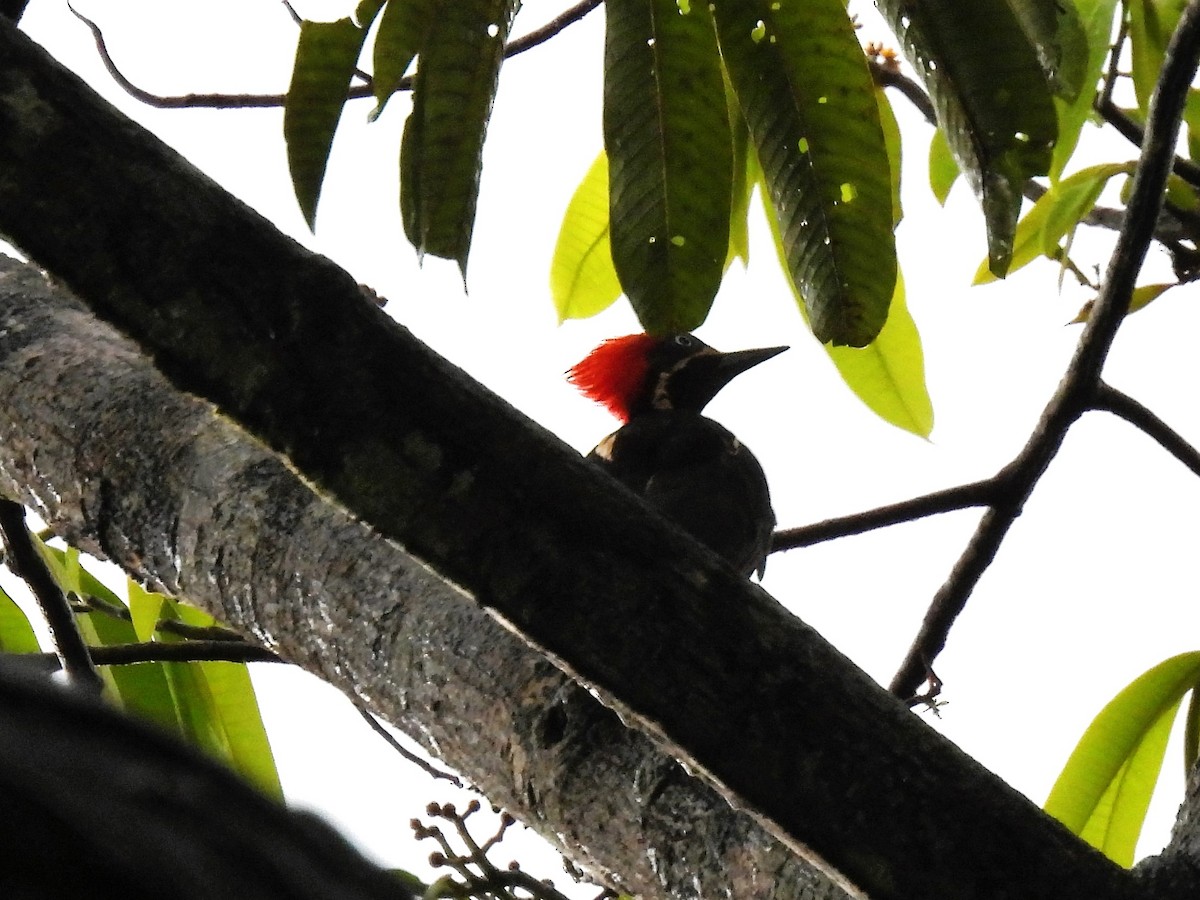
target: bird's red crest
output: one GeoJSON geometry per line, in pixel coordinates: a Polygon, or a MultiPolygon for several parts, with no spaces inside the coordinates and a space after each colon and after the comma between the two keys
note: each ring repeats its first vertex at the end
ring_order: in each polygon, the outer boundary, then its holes
{"type": "Polygon", "coordinates": [[[635,334],[607,340],[594,349],[590,354],[568,371],[567,377],[585,396],[604,405],[622,421],[629,421],[630,407],[643,387],[649,366],[650,349],[661,339],[645,334],[635,334]]]}

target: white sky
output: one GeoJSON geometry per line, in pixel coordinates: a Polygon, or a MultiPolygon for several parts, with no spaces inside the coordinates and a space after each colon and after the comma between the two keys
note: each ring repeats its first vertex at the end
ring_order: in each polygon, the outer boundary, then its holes
{"type": "MultiPolygon", "coordinates": [[[[335,143],[315,238],[305,228],[289,188],[278,111],[156,111],[125,97],[101,70],[89,34],[59,0],[33,0],[23,28],[106,97],[288,233],[331,257],[392,301],[387,309],[426,342],[582,452],[615,426],[606,413],[577,396],[561,374],[601,339],[638,329],[624,305],[589,321],[557,326],[547,287],[550,257],[564,205],[600,147],[602,11],[505,66],[489,137],[466,297],[453,264],[431,259],[421,269],[403,236],[396,197],[398,141],[407,101],[395,98],[378,124],[366,125],[369,100],[350,108],[335,143]]],[[[801,525],[988,476],[1018,452],[1064,369],[1080,330],[1065,326],[1089,294],[1075,287],[1056,293],[1054,267],[1043,260],[999,286],[968,287],[985,247],[978,207],[960,183],[944,211],[931,199],[924,173],[930,130],[900,97],[892,96],[905,135],[905,219],[898,236],[910,307],[922,332],[937,423],[929,443],[878,421],[848,392],[796,314],[762,222],[755,220],[750,271],[731,270],[701,337],[722,349],[791,343],[793,350],[736,380],[708,409],[752,447],[767,469],[781,526],[801,525]]],[[[1123,686],[1155,663],[1199,644],[1195,552],[1200,484],[1147,438],[1112,418],[1095,412],[1079,422],[980,585],[936,666],[948,703],[935,726],[1039,804],[1092,715],[1123,686]]],[[[979,513],[967,511],[772,557],[764,586],[876,679],[889,682],[935,592],[968,538],[979,513]]],[[[406,823],[431,800],[451,798],[395,757],[335,692],[300,672],[260,666],[256,674],[286,791],[295,802],[318,807],[379,860],[418,869],[406,823]]],[[[136,84],[154,92],[282,91],[288,82],[296,32],[280,5],[266,0],[215,0],[209,3],[77,0],[79,8],[103,28],[116,61],[136,84]]],[[[1181,288],[1126,323],[1105,374],[1110,382],[1148,404],[1186,437],[1200,441],[1200,411],[1193,399],[1198,316],[1191,288],[1181,288]]],[[[1165,840],[1181,791],[1180,751],[1172,747],[1164,769],[1169,781],[1142,847],[1150,853],[1165,840]]],[[[518,36],[559,13],[567,1],[527,0],[513,32],[518,36]]],[[[1110,238],[1077,241],[1077,261],[1105,265],[1110,238]]],[[[312,17],[337,18],[349,3],[297,4],[312,17]]],[[[1135,150],[1117,141],[1087,162],[1132,159],[1135,150]]],[[[889,41],[886,31],[868,18],[865,37],[889,41]]],[[[1167,271],[1164,252],[1150,251],[1159,281],[1167,271]]]]}

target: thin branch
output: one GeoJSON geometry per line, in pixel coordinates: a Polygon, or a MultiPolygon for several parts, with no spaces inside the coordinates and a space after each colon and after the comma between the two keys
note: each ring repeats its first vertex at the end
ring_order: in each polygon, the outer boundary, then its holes
{"type": "Polygon", "coordinates": [[[1156,441],[1194,474],[1200,476],[1200,452],[1149,409],[1131,397],[1102,381],[1097,390],[1093,404],[1094,409],[1111,413],[1135,426],[1156,441]]]}
{"type": "Polygon", "coordinates": [[[877,85],[894,88],[904,95],[925,118],[930,125],[937,127],[938,123],[935,109],[931,99],[916,81],[904,75],[894,66],[885,64],[873,59],[868,60],[873,79],[877,85]]]}
{"type": "Polygon", "coordinates": [[[395,737],[385,728],[381,724],[370,711],[351,698],[356,708],[362,717],[380,737],[384,739],[393,749],[408,761],[417,766],[435,779],[446,780],[460,789],[464,786],[462,781],[458,777],[439,769],[410,751],[397,741],[395,737]]]}
{"type": "Polygon", "coordinates": [[[1174,158],[1174,148],[1184,104],[1200,55],[1200,0],[1190,0],[1169,45],[1159,83],[1150,106],[1146,134],[1127,211],[1103,285],[1063,379],[1022,451],[1000,474],[1010,487],[1002,501],[989,509],[949,577],[934,598],[920,630],[890,687],[895,695],[906,698],[916,693],[943,647],[951,628],[1033,489],[1062,444],[1065,434],[1081,413],[1093,405],[1100,386],[1100,373],[1118,328],[1127,311],[1134,286],[1161,211],[1165,186],[1174,158]]]}
{"type": "MultiPolygon", "coordinates": [[[[256,94],[196,93],[168,96],[154,94],[137,86],[118,69],[107,48],[103,34],[98,26],[68,4],[71,12],[90,29],[103,65],[116,83],[130,96],[151,107],[165,109],[215,108],[226,109],[270,108],[282,107],[287,99],[285,94],[256,94]]],[[[544,43],[600,6],[603,0],[582,0],[542,26],[506,44],[504,55],[506,59],[513,57],[544,43]]],[[[374,98],[373,84],[352,85],[347,92],[347,100],[374,98]]],[[[413,82],[412,76],[404,76],[396,86],[395,91],[411,90],[413,82]]],[[[358,73],[361,77],[368,78],[364,73],[358,73]]]]}
{"type": "MultiPolygon", "coordinates": [[[[1102,101],[1098,98],[1096,106],[1097,113],[1120,134],[1134,145],[1141,146],[1143,138],[1143,130],[1132,118],[1109,99],[1102,101]]],[[[1172,155],[1172,169],[1175,174],[1194,187],[1200,187],[1200,166],[1189,160],[1172,155]]]]}
{"type": "MultiPolygon", "coordinates": [[[[155,631],[172,634],[196,641],[245,642],[245,638],[237,632],[219,625],[204,626],[192,625],[181,621],[171,620],[159,620],[155,626],[155,631]]],[[[80,607],[82,612],[95,612],[128,622],[132,622],[132,615],[127,606],[115,605],[93,596],[81,597],[80,607]]]]}
{"type": "Polygon", "coordinates": [[[860,534],[876,529],[962,509],[992,505],[1001,487],[995,477],[984,480],[953,487],[863,512],[830,519],[804,526],[776,531],[772,543],[772,552],[787,550],[810,546],[829,540],[860,534]]]}
{"type": "Polygon", "coordinates": [[[66,597],[34,545],[25,521],[25,509],[20,504],[0,497],[0,528],[7,550],[7,564],[13,572],[27,582],[49,628],[55,651],[64,672],[72,683],[99,694],[104,686],[78,628],[66,597]]]}
{"type": "Polygon", "coordinates": [[[277,655],[263,647],[247,642],[236,643],[223,641],[149,642],[127,643],[89,647],[90,655],[96,665],[126,665],[156,662],[230,662],[237,663],[260,662],[283,662],[277,655]]]}

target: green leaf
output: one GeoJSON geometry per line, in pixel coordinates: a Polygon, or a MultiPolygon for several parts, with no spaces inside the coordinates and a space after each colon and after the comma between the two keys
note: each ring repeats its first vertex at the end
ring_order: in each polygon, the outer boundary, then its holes
{"type": "Polygon", "coordinates": [[[31,623],[19,605],[4,591],[0,588],[0,653],[40,653],[40,646],[31,623]]]}
{"type": "Polygon", "coordinates": [[[920,0],[880,0],[878,5],[900,39],[906,55],[929,92],[955,158],[981,203],[988,232],[989,266],[999,278],[1008,272],[1025,181],[1048,171],[1057,131],[1055,108],[1039,58],[1007,0],[920,0]]]}
{"type": "Polygon", "coordinates": [[[400,158],[401,209],[406,236],[421,257],[426,253],[456,261],[465,277],[478,196],[484,139],[511,23],[518,0],[457,0],[441,4],[421,46],[413,88],[413,109],[405,125],[400,158]]]}
{"type": "MultiPolygon", "coordinates": [[[[282,801],[282,789],[246,664],[223,662],[162,663],[180,714],[181,730],[185,738],[229,765],[270,796],[282,801]]],[[[192,626],[207,627],[217,624],[214,619],[202,611],[166,596],[157,595],[163,619],[181,621],[192,626]]],[[[131,603],[152,603],[155,599],[131,582],[131,603]]],[[[159,638],[166,643],[175,643],[184,640],[165,631],[159,638]]]]}
{"type": "MultiPolygon", "coordinates": [[[[1042,255],[1053,256],[1062,238],[1077,226],[1080,220],[1092,209],[1110,178],[1133,171],[1134,163],[1118,163],[1092,166],[1056,183],[1037,201],[1017,226],[1010,268],[1010,272],[1016,271],[1042,255]]],[[[989,267],[989,261],[985,260],[979,265],[973,284],[981,284],[996,280],[989,267]]]]}
{"type": "MultiPolygon", "coordinates": [[[[100,674],[111,698],[127,711],[157,723],[168,730],[177,731],[179,723],[175,705],[160,664],[100,668],[100,674]]],[[[117,610],[126,610],[125,604],[81,566],[78,551],[74,549],[62,550],[39,542],[39,549],[61,587],[83,597],[91,597],[117,610]]],[[[138,637],[131,622],[101,613],[76,615],[76,621],[86,643],[95,647],[138,642],[138,637]]]]}
{"type": "Polygon", "coordinates": [[[1088,58],[1088,40],[1081,22],[1081,16],[1074,3],[1057,0],[1009,0],[1013,10],[1034,49],[1045,76],[1055,93],[1066,100],[1072,100],[1078,97],[1086,73],[1088,58]]]}
{"type": "Polygon", "coordinates": [[[301,24],[291,82],[286,96],[283,128],[293,188],[302,212],[310,228],[315,226],[316,210],[334,136],[347,96],[348,87],[370,23],[360,28],[349,18],[330,23],[306,21],[301,24]]]}
{"type": "Polygon", "coordinates": [[[1186,716],[1184,735],[1184,773],[1190,773],[1195,765],[1200,754],[1200,692],[1193,689],[1190,695],[1186,716]]]}
{"type": "Polygon", "coordinates": [[[1092,115],[1098,85],[1109,51],[1117,0],[1074,0],[1082,24],[1087,46],[1086,60],[1082,72],[1079,92],[1072,101],[1055,98],[1058,121],[1058,140],[1053,150],[1049,174],[1052,182],[1058,181],[1074,151],[1084,124],[1092,115]]]}
{"type": "Polygon", "coordinates": [[[960,175],[960,170],[955,160],[944,132],[940,128],[935,130],[930,142],[929,155],[929,181],[931,190],[939,204],[944,206],[953,185],[960,175]]]}
{"type": "Polygon", "coordinates": [[[1141,310],[1157,299],[1168,290],[1178,285],[1175,283],[1158,283],[1154,284],[1140,285],[1135,287],[1131,295],[1131,301],[1127,312],[1131,313],[1141,310]]]}
{"type": "MultiPolygon", "coordinates": [[[[933,409],[925,382],[922,346],[916,326],[907,309],[902,278],[898,277],[887,321],[876,340],[864,348],[836,347],[824,346],[847,386],[879,417],[893,425],[922,437],[928,437],[933,428],[933,409]]],[[[768,205],[767,218],[781,264],[785,260],[778,220],[768,205]]],[[[803,316],[805,310],[797,294],[797,301],[803,316]]]]}
{"type": "Polygon", "coordinates": [[[1129,33],[1131,48],[1133,82],[1139,107],[1143,112],[1147,110],[1165,58],[1166,48],[1184,10],[1187,6],[1187,0],[1129,0],[1129,33]]]}
{"type": "MultiPolygon", "coordinates": [[[[1130,303],[1126,313],[1131,314],[1144,308],[1157,299],[1168,290],[1177,286],[1177,283],[1155,283],[1135,287],[1131,294],[1130,303]]],[[[1076,316],[1069,324],[1082,324],[1086,322],[1091,313],[1095,300],[1090,300],[1085,303],[1076,316]]]]}
{"type": "Polygon", "coordinates": [[[879,111],[879,115],[889,164],[889,172],[892,191],[893,229],[898,226],[903,217],[901,196],[902,156],[902,139],[898,122],[886,91],[878,87],[875,93],[879,111]]]}
{"type": "Polygon", "coordinates": [[[724,100],[725,90],[717,44],[706,3],[671,0],[609,0],[606,4],[606,25],[603,127],[609,166],[609,193],[612,258],[623,289],[645,331],[655,333],[691,331],[703,323],[720,284],[729,243],[733,182],[732,134],[724,100]]]}
{"type": "Polygon", "coordinates": [[[602,151],[592,165],[572,197],[563,219],[551,264],[550,283],[552,297],[560,322],[573,318],[584,318],[597,314],[612,304],[622,293],[612,259],[609,236],[608,199],[608,167],[606,154],[602,151]]]}
{"type": "Polygon", "coordinates": [[[1184,111],[1183,120],[1186,126],[1186,140],[1189,159],[1195,160],[1200,158],[1200,90],[1193,88],[1189,91],[1184,111]]]}
{"type": "Polygon", "coordinates": [[[373,49],[373,87],[377,103],[371,118],[377,118],[394,92],[416,56],[421,50],[441,4],[440,0],[389,0],[381,18],[373,49]]]}
{"type": "Polygon", "coordinates": [[[127,591],[132,621],[138,640],[145,643],[154,640],[165,599],[165,595],[147,591],[131,579],[127,579],[127,591]]]}
{"type": "Polygon", "coordinates": [[[803,299],[812,329],[819,341],[862,347],[874,339],[885,322],[897,277],[890,169],[875,91],[865,58],[841,0],[815,0],[802,4],[783,4],[766,0],[717,0],[715,12],[722,55],[750,131],[769,190],[770,202],[781,222],[787,270],[803,299]]]}
{"type": "Polygon", "coordinates": [[[750,202],[760,175],[757,169],[757,160],[750,150],[748,130],[731,86],[726,80],[726,97],[732,137],[733,184],[729,228],[729,246],[723,267],[726,272],[734,259],[741,259],[744,266],[748,266],[750,261],[749,217],[750,202]]]}
{"type": "Polygon", "coordinates": [[[1107,704],[1084,733],[1051,791],[1044,810],[1121,865],[1131,866],[1138,835],[1159,773],[1171,725],[1184,695],[1200,682],[1200,652],[1190,652],[1166,660],[1139,677],[1107,704]]]}

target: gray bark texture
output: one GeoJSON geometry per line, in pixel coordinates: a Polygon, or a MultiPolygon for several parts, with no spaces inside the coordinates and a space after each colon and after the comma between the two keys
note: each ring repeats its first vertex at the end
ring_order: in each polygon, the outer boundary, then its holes
{"type": "Polygon", "coordinates": [[[646,896],[831,897],[845,889],[871,898],[1148,897],[1137,880],[1084,845],[931,729],[758,588],[744,581],[557,441],[432,353],[363,299],[349,276],[285,238],[103,102],[6,23],[0,23],[0,229],[59,282],[48,287],[26,267],[6,263],[0,283],[0,491],[32,505],[68,539],[201,606],[290,660],[351,691],[611,884],[646,896]]]}

